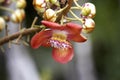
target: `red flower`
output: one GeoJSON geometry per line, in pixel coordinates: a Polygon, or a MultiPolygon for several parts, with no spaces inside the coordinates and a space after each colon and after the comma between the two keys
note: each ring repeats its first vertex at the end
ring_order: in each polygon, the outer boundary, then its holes
{"type": "Polygon", "coordinates": [[[86,38],[84,36],[80,35],[80,33],[82,29],[83,28],[79,25],[72,23],[68,23],[64,25],[60,25],[56,23],[47,21],[41,21],[41,23],[47,27],[49,27],[43,31],[41,31],[33,36],[32,41],[31,39],[31,44],[32,48],[37,48],[41,46],[48,46],[53,47],[52,55],[54,59],[58,62],[62,63],[66,63],[72,59],[74,54],[73,53],[73,49],[72,44],[68,41],[71,40],[72,40],[76,42],[82,42],[86,41],[86,38]]]}

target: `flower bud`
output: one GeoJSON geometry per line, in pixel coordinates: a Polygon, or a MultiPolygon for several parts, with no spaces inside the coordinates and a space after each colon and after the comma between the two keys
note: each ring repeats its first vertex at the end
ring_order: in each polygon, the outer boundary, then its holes
{"type": "Polygon", "coordinates": [[[33,5],[36,11],[38,11],[38,13],[40,13],[44,12],[46,8],[46,4],[45,0],[33,0],[33,5]]]}
{"type": "Polygon", "coordinates": [[[94,4],[90,3],[84,3],[86,4],[83,4],[82,8],[83,6],[83,8],[81,12],[81,16],[83,17],[87,17],[92,18],[94,17],[96,13],[96,9],[94,4]]]}
{"type": "Polygon", "coordinates": [[[16,6],[18,7],[16,8],[24,9],[26,6],[26,0],[17,0],[16,6]]]}
{"type": "Polygon", "coordinates": [[[13,14],[11,16],[11,20],[16,23],[22,22],[25,17],[25,11],[22,9],[19,9],[15,10],[13,14]]]}
{"type": "Polygon", "coordinates": [[[48,9],[44,12],[43,17],[45,20],[54,22],[55,21],[57,17],[55,11],[51,9],[48,9]]]}
{"type": "Polygon", "coordinates": [[[84,7],[81,12],[82,15],[84,16],[88,16],[90,14],[91,10],[88,8],[84,7]]]}
{"type": "Polygon", "coordinates": [[[55,4],[56,4],[57,0],[49,0],[50,3],[55,4]]]}
{"type": "Polygon", "coordinates": [[[0,18],[0,31],[1,31],[5,28],[6,24],[5,20],[1,17],[0,18]]]}
{"type": "Polygon", "coordinates": [[[95,23],[93,19],[89,18],[86,18],[85,21],[85,23],[83,23],[83,32],[88,33],[92,32],[93,31],[95,27],[95,23]]]}

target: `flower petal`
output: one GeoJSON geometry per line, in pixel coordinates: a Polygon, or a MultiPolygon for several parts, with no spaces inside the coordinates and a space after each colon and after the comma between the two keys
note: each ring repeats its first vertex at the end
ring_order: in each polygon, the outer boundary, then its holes
{"type": "Polygon", "coordinates": [[[51,47],[51,45],[49,41],[50,40],[47,40],[43,42],[41,46],[47,47],[51,47]]]}
{"type": "Polygon", "coordinates": [[[74,23],[67,23],[66,26],[69,32],[69,33],[74,34],[80,33],[82,29],[82,26],[74,23]]]}
{"type": "Polygon", "coordinates": [[[43,20],[43,21],[40,22],[47,27],[52,29],[56,29],[61,30],[65,28],[60,25],[60,24],[53,22],[43,20]]]}
{"type": "Polygon", "coordinates": [[[74,56],[73,52],[73,48],[71,47],[72,48],[63,49],[57,48],[53,48],[52,56],[55,60],[56,61],[60,63],[64,63],[62,64],[69,62],[71,59],[72,61],[73,56],[74,56]]]}
{"type": "Polygon", "coordinates": [[[86,37],[81,34],[78,35],[68,36],[68,39],[71,40],[72,40],[76,42],[84,42],[88,39],[86,37]]]}
{"type": "Polygon", "coordinates": [[[87,40],[88,39],[84,36],[80,34],[82,30],[82,26],[77,24],[71,23],[67,23],[66,26],[68,29],[69,34],[68,35],[68,40],[72,40],[76,42],[83,42],[87,40]]]}
{"type": "Polygon", "coordinates": [[[37,48],[42,45],[42,43],[46,42],[51,36],[52,31],[51,30],[47,30],[45,31],[41,31],[33,36],[31,40],[31,44],[32,48],[37,48]]]}

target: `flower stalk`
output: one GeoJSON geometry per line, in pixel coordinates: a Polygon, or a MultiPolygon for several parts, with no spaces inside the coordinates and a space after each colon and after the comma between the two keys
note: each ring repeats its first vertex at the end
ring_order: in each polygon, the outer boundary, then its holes
{"type": "Polygon", "coordinates": [[[76,0],[73,0],[75,4],[78,8],[82,10],[82,7],[78,4],[76,0]]]}
{"type": "Polygon", "coordinates": [[[70,10],[70,12],[72,15],[74,17],[79,21],[83,23],[84,21],[75,14],[74,14],[72,10],[70,10]]]}
{"type": "Polygon", "coordinates": [[[7,11],[11,13],[13,13],[15,11],[11,9],[6,7],[0,6],[0,9],[3,10],[7,11]]]}

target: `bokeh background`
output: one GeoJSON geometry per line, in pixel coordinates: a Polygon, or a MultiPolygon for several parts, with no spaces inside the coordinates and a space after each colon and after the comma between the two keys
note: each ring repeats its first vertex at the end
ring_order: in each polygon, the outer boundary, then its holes
{"type": "MultiPolygon", "coordinates": [[[[93,67],[91,71],[94,71],[90,73],[94,75],[91,76],[94,77],[94,80],[120,80],[120,32],[120,24],[120,0],[92,0],[88,1],[91,2],[95,4],[96,5],[97,13],[95,18],[94,19],[96,24],[95,29],[90,35],[90,41],[92,45],[89,46],[93,47],[91,49],[92,68],[93,67]]],[[[80,61],[76,59],[77,57],[76,53],[75,56],[73,60],[67,64],[60,64],[54,61],[51,56],[51,48],[47,48],[41,47],[38,49],[34,50],[30,47],[28,47],[26,48],[34,63],[37,70],[38,74],[41,79],[42,80],[93,80],[89,78],[87,78],[85,79],[80,77],[89,77],[85,74],[81,76],[79,75],[81,75],[78,70],[82,67],[80,65],[78,68],[77,62],[79,62],[80,61]]],[[[26,14],[27,19],[25,21],[25,25],[29,28],[35,16],[37,16],[36,12],[33,7],[32,4],[32,0],[27,0],[26,14]]],[[[1,52],[0,55],[0,80],[9,80],[8,75],[6,61],[7,63],[6,54],[1,52]]],[[[37,23],[38,25],[41,18],[38,15],[39,19],[37,23]]],[[[86,47],[81,50],[87,50],[87,47],[86,47]]],[[[27,64],[25,68],[29,67],[27,64]]],[[[82,70],[83,72],[87,70],[82,70]]],[[[85,58],[86,60],[88,59],[86,58],[85,58]]],[[[1,14],[1,10],[0,12],[1,14]]]]}

